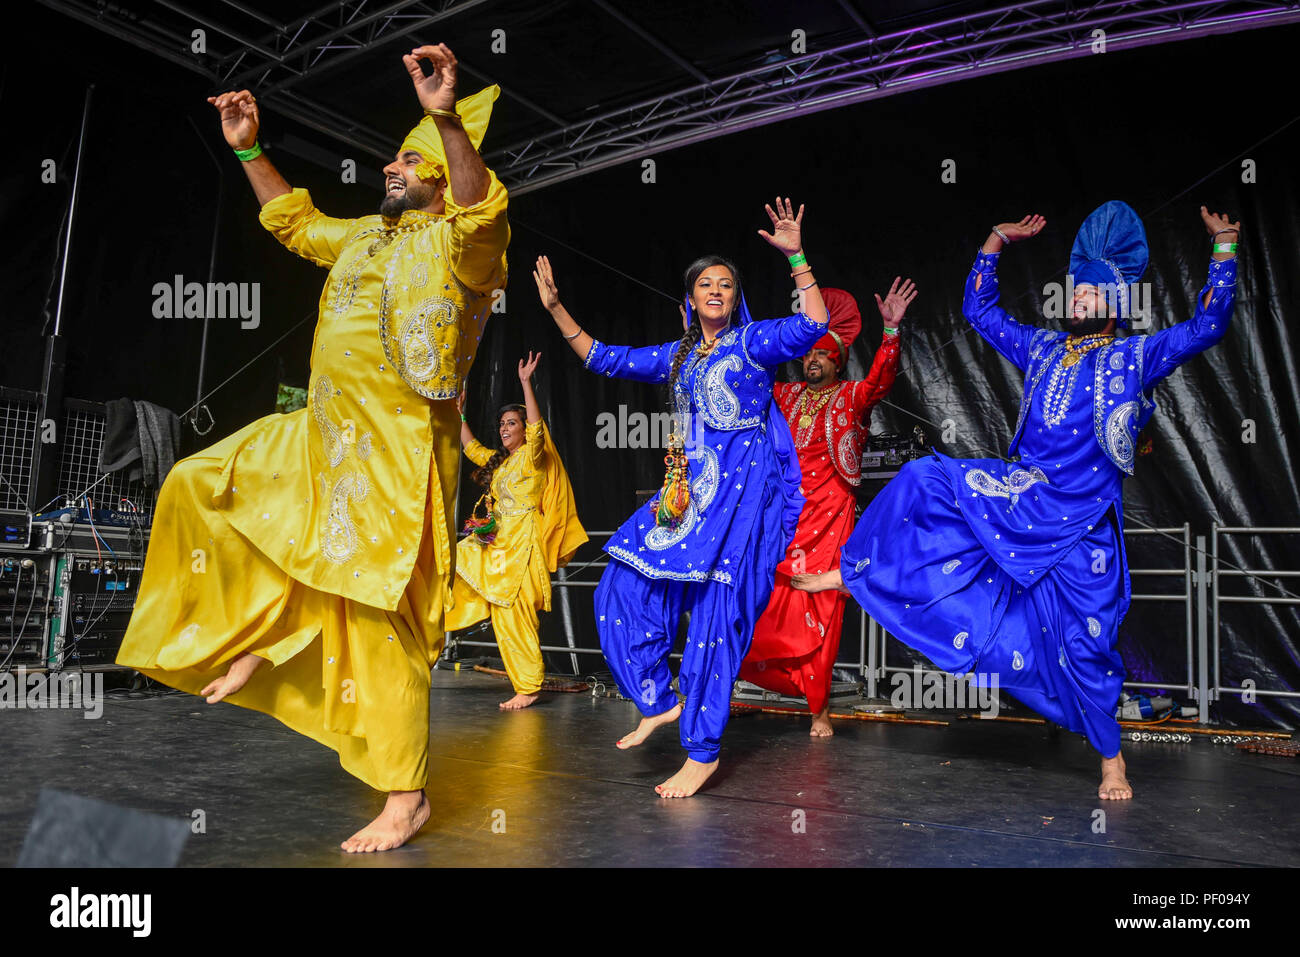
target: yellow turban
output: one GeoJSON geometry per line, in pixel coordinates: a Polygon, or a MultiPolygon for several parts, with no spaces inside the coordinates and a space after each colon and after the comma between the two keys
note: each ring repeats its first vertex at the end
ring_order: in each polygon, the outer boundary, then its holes
{"type": "MultiPolygon", "coordinates": [[[[414,151],[420,154],[424,162],[438,170],[429,176],[417,170],[424,180],[441,176],[446,166],[446,159],[441,137],[433,117],[426,115],[407,136],[401,145],[400,152],[414,151]]],[[[498,85],[490,85],[477,93],[456,102],[455,110],[461,118],[463,128],[474,148],[478,149],[485,134],[490,119],[493,103],[501,91],[498,85]]]]}

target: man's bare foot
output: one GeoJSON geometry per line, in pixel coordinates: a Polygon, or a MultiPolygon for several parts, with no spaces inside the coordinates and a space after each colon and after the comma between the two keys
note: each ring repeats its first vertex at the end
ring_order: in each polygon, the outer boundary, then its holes
{"type": "Polygon", "coordinates": [[[655,729],[661,725],[672,722],[679,717],[682,707],[680,702],[671,709],[658,715],[650,717],[643,717],[635,730],[625,735],[616,743],[616,747],[625,750],[639,745],[644,742],[655,729]]]}
{"type": "Polygon", "coordinates": [[[791,586],[797,590],[814,593],[836,589],[848,595],[847,589],[843,585],[841,575],[838,568],[834,568],[829,571],[817,574],[807,573],[795,574],[791,576],[791,586]]]}
{"type": "Polygon", "coordinates": [[[1126,777],[1126,767],[1121,753],[1112,758],[1103,758],[1101,763],[1102,771],[1102,779],[1098,792],[1100,799],[1119,800],[1125,800],[1133,798],[1133,790],[1126,777]]]}
{"type": "Polygon", "coordinates": [[[233,662],[225,675],[208,684],[200,693],[208,704],[214,704],[243,687],[257,668],[267,660],[256,655],[249,653],[241,656],[233,662]]]}
{"type": "Polygon", "coordinates": [[[828,737],[833,736],[833,729],[829,717],[829,713],[830,707],[828,703],[824,709],[819,713],[813,716],[810,735],[814,737],[828,737]]]}
{"type": "Polygon", "coordinates": [[[539,698],[539,693],[527,694],[517,693],[510,699],[500,703],[498,707],[503,710],[517,710],[525,708],[534,703],[539,698]]]}
{"type": "Polygon", "coordinates": [[[379,816],[340,845],[347,853],[363,853],[390,850],[401,846],[413,837],[430,818],[430,804],[424,791],[390,791],[383,811],[379,816]]]}
{"type": "Polygon", "coordinates": [[[667,798],[689,797],[698,791],[718,767],[718,759],[706,764],[688,758],[677,773],[655,788],[660,797],[667,798]]]}

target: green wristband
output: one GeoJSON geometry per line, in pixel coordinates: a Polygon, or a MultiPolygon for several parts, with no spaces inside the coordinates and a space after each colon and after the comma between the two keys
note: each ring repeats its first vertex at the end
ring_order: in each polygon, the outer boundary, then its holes
{"type": "Polygon", "coordinates": [[[461,412],[460,417],[462,423],[467,423],[467,419],[465,415],[461,412]]]}
{"type": "Polygon", "coordinates": [[[889,336],[898,336],[898,330],[896,327],[892,327],[884,326],[884,335],[889,336]]]}
{"type": "Polygon", "coordinates": [[[793,268],[808,264],[806,258],[802,253],[798,253],[788,258],[791,266],[793,268]]]}
{"type": "Polygon", "coordinates": [[[1218,253],[1235,253],[1239,244],[1235,243],[1217,243],[1213,245],[1213,252],[1218,253]]]}
{"type": "Polygon", "coordinates": [[[247,149],[234,149],[235,156],[242,162],[248,162],[262,155],[262,148],[259,142],[255,142],[253,146],[247,149]]]}

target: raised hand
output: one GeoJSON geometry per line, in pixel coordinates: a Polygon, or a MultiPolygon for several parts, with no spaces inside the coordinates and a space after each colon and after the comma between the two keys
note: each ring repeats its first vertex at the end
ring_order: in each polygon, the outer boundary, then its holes
{"type": "Polygon", "coordinates": [[[530,351],[528,360],[519,359],[518,368],[518,374],[521,382],[528,383],[540,360],[541,356],[540,352],[535,354],[530,351]]]}
{"type": "Polygon", "coordinates": [[[554,309],[559,303],[559,295],[548,256],[539,256],[533,274],[542,304],[548,311],[554,309]]]}
{"type": "Polygon", "coordinates": [[[249,149],[255,144],[260,124],[260,117],[255,98],[247,89],[236,92],[228,92],[206,99],[220,112],[223,134],[229,146],[234,149],[249,149]]]}
{"type": "Polygon", "coordinates": [[[1237,235],[1223,241],[1230,242],[1235,242],[1240,235],[1240,221],[1234,223],[1229,221],[1226,215],[1209,212],[1203,204],[1200,208],[1201,218],[1211,236],[1223,231],[1232,230],[1237,235]]]}
{"type": "Polygon", "coordinates": [[[916,286],[910,279],[900,281],[900,277],[896,277],[888,293],[883,302],[879,294],[875,294],[875,300],[887,328],[897,328],[903,319],[906,310],[917,294],[916,286]]]}
{"type": "Polygon", "coordinates": [[[804,205],[799,206],[798,215],[794,214],[790,200],[777,197],[775,211],[772,205],[765,205],[765,209],[773,225],[773,233],[759,229],[758,234],[771,245],[782,251],[788,257],[802,250],[801,227],[804,205]]]}
{"type": "Polygon", "coordinates": [[[415,48],[408,54],[403,55],[402,60],[412,80],[418,99],[423,109],[454,110],[456,101],[457,71],[457,61],[448,47],[442,43],[435,45],[428,45],[415,48]],[[423,57],[432,61],[434,72],[426,77],[419,62],[423,57]]]}
{"type": "Polygon", "coordinates": [[[1046,224],[1045,218],[1037,214],[1025,216],[1020,222],[999,224],[998,228],[1005,235],[1007,242],[1014,242],[1029,238],[1037,234],[1046,224]]]}

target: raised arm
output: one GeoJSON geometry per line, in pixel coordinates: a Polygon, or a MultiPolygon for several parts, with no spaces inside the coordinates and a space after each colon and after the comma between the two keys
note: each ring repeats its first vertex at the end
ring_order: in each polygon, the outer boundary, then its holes
{"type": "Polygon", "coordinates": [[[884,327],[882,341],[874,357],[871,368],[863,381],[855,384],[855,408],[861,409],[861,414],[867,422],[874,406],[889,392],[896,378],[901,352],[898,330],[907,308],[918,294],[913,282],[896,277],[883,301],[877,293],[875,299],[882,316],[884,327]]]}
{"type": "Polygon", "coordinates": [[[463,448],[467,448],[472,445],[477,441],[468,424],[464,411],[467,389],[463,386],[459,391],[456,400],[457,406],[461,421],[460,438],[463,448]]]}
{"type": "Polygon", "coordinates": [[[787,258],[800,300],[801,311],[791,316],[749,323],[741,333],[743,347],[749,359],[759,365],[771,367],[804,354],[825,332],[829,317],[821,292],[803,249],[801,230],[805,207],[801,205],[796,216],[790,200],[777,197],[775,207],[765,204],[765,210],[774,227],[772,233],[760,229],[757,234],[787,258]]]}
{"type": "Polygon", "coordinates": [[[533,274],[541,302],[551,316],[564,339],[589,370],[608,376],[655,383],[666,382],[676,344],[671,343],[642,347],[633,347],[613,345],[596,340],[582,329],[561,303],[552,268],[547,256],[539,256],[533,274]]]}
{"type": "Polygon", "coordinates": [[[447,240],[448,265],[457,278],[477,292],[488,293],[504,287],[506,281],[504,255],[510,236],[507,214],[508,196],[504,186],[485,165],[456,112],[457,61],[445,43],[415,48],[403,60],[422,108],[432,119],[440,137],[446,162],[445,216],[451,228],[447,240]],[[423,58],[431,60],[433,72],[426,78],[420,65],[423,58]]]}
{"type": "Polygon", "coordinates": [[[1015,223],[1005,223],[995,226],[980,250],[967,281],[963,303],[963,314],[972,325],[997,351],[1023,371],[1027,368],[1031,339],[1040,330],[1016,321],[999,304],[1000,294],[997,273],[998,260],[1005,244],[1035,236],[1045,225],[1045,219],[1038,215],[1030,215],[1015,223]]]}
{"type": "Polygon", "coordinates": [[[238,153],[258,155],[244,160],[241,164],[261,206],[278,196],[291,192],[291,188],[265,154],[261,153],[257,138],[260,122],[260,116],[255,98],[247,89],[236,92],[227,92],[207,99],[219,112],[224,136],[228,145],[238,153]]]}
{"type": "Polygon", "coordinates": [[[549,258],[543,255],[538,257],[533,273],[541,303],[551,316],[564,339],[579,358],[585,360],[590,352],[593,338],[583,330],[571,316],[560,301],[559,295],[549,258]]]}
{"type": "Polygon", "coordinates": [[[1210,213],[1202,205],[1200,212],[1207,231],[1211,236],[1213,247],[1207,280],[1198,294],[1196,311],[1191,319],[1148,336],[1143,346],[1143,388],[1148,391],[1186,361],[1220,341],[1228,330],[1235,299],[1236,273],[1236,245],[1240,235],[1240,223],[1230,223],[1226,216],[1210,213]]]}
{"type": "Polygon", "coordinates": [[[520,359],[518,365],[518,373],[524,397],[528,424],[539,422],[541,418],[539,409],[531,382],[531,377],[541,358],[541,352],[535,354],[530,351],[528,360],[520,359]]]}

